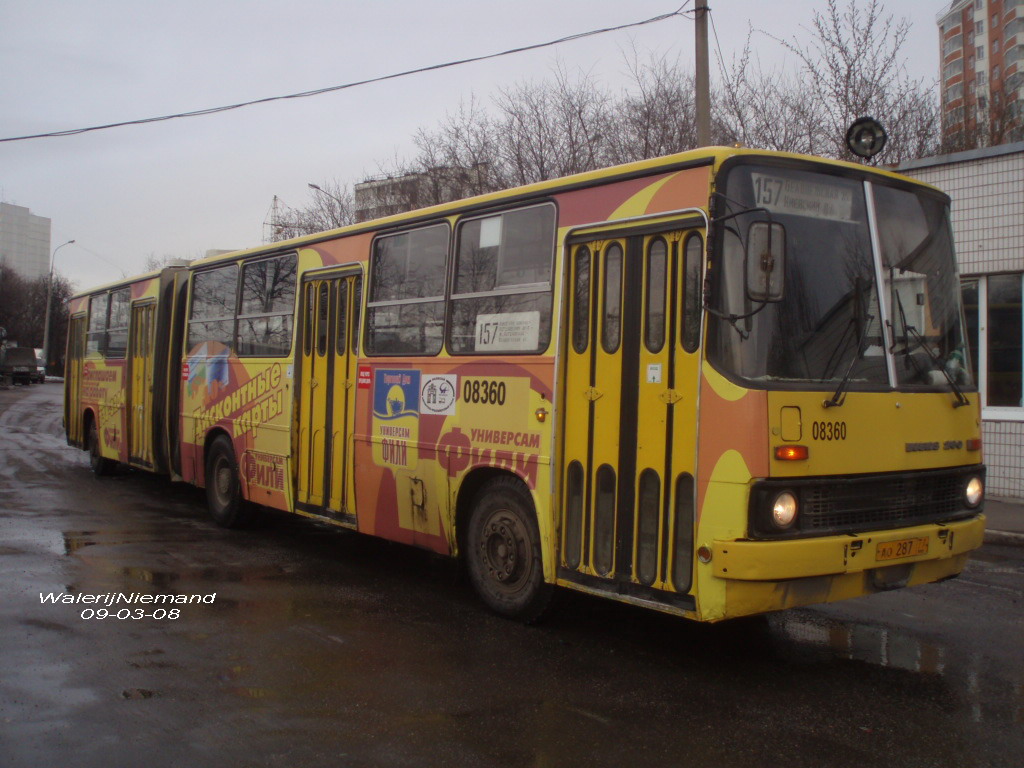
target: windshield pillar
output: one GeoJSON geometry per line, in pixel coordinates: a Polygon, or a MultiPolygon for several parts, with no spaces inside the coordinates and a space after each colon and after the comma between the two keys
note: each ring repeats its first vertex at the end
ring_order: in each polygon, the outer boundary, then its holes
{"type": "Polygon", "coordinates": [[[876,287],[879,297],[879,310],[883,341],[884,358],[890,387],[895,388],[897,379],[893,354],[895,343],[891,321],[891,296],[883,287],[887,285],[882,266],[882,251],[876,209],[876,203],[873,184],[869,181],[863,181],[866,204],[866,210],[869,228],[869,234],[876,280],[876,287]]]}

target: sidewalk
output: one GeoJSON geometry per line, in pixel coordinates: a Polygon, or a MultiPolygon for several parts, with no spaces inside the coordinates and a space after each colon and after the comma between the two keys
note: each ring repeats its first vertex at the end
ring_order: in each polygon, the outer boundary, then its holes
{"type": "Polygon", "coordinates": [[[984,513],[987,519],[985,537],[987,543],[1017,544],[1024,545],[1024,502],[1016,500],[986,498],[984,505],[984,513]]]}

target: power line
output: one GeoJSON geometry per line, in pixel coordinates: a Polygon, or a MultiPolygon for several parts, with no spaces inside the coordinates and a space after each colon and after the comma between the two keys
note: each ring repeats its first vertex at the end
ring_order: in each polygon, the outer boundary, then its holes
{"type": "Polygon", "coordinates": [[[714,17],[709,8],[708,11],[708,15],[711,22],[711,26],[715,40],[721,72],[725,81],[728,81],[728,74],[726,71],[724,63],[724,58],[717,33],[717,29],[714,21],[714,17]]]}
{"type": "Polygon", "coordinates": [[[353,82],[285,95],[274,96],[222,106],[166,115],[38,134],[0,138],[0,143],[70,136],[132,125],[138,125],[214,114],[277,101],[305,98],[418,74],[501,57],[552,46],[593,36],[661,22],[676,16],[682,16],[688,0],[678,10],[640,21],[575,34],[547,42],[524,46],[495,53],[432,65],[353,82]]]}

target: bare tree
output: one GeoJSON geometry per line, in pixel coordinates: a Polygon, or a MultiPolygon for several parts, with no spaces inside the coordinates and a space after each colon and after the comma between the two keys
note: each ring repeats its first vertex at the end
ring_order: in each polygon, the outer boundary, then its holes
{"type": "Polygon", "coordinates": [[[771,150],[818,154],[831,146],[824,138],[823,123],[825,119],[823,106],[819,100],[810,97],[796,79],[781,69],[765,71],[752,54],[751,43],[752,29],[741,53],[723,73],[723,82],[716,92],[714,102],[714,125],[720,141],[771,150]]]}
{"type": "Polygon", "coordinates": [[[797,58],[802,95],[820,107],[822,146],[816,151],[833,157],[856,160],[845,145],[845,129],[858,117],[870,115],[882,121],[889,134],[889,144],[884,157],[886,162],[895,163],[933,152],[937,145],[939,122],[934,90],[908,75],[902,51],[909,29],[909,21],[885,15],[882,0],[849,0],[845,8],[840,7],[838,0],[828,0],[825,12],[814,11],[809,42],[802,42],[795,37],[788,39],[773,38],[797,58]]]}
{"type": "Polygon", "coordinates": [[[562,67],[557,67],[553,81],[538,83],[522,83],[499,90],[494,100],[498,111],[497,124],[501,142],[497,154],[511,184],[526,184],[595,169],[602,166],[602,130],[609,117],[604,108],[609,98],[588,73],[582,73],[573,80],[562,67]]]}
{"type": "Polygon", "coordinates": [[[415,170],[407,168],[404,173],[425,173],[427,177],[422,194],[424,204],[435,204],[494,191],[507,186],[499,159],[499,135],[495,122],[475,98],[471,96],[468,102],[462,101],[455,113],[448,113],[435,130],[419,129],[413,139],[418,151],[415,161],[415,170]]]}
{"type": "MultiPolygon", "coordinates": [[[[7,342],[25,347],[42,347],[47,301],[48,274],[32,280],[26,279],[12,269],[4,268],[0,277],[0,327],[5,329],[7,342]]],[[[65,338],[67,331],[67,301],[73,293],[70,281],[55,273],[52,284],[53,298],[51,305],[51,316],[52,352],[62,346],[56,340],[65,338]]]]}
{"type": "MultiPolygon", "coordinates": [[[[587,72],[570,73],[559,64],[547,80],[521,82],[498,89],[486,106],[473,96],[431,128],[420,128],[412,138],[417,151],[411,159],[395,158],[378,166],[381,174],[356,185],[353,194],[337,182],[311,205],[279,217],[277,229],[282,237],[314,232],[343,224],[622,163],[655,157],[692,148],[696,145],[694,78],[690,70],[664,55],[650,55],[644,62],[635,50],[625,55],[630,84],[619,95],[612,94],[587,72]]],[[[845,132],[855,118],[870,115],[884,123],[890,140],[882,161],[893,163],[933,153],[939,148],[939,113],[934,86],[908,76],[902,52],[910,23],[885,14],[882,0],[828,0],[824,11],[814,11],[807,42],[797,38],[780,39],[752,29],[742,51],[724,71],[712,98],[715,142],[856,160],[845,145],[845,132]],[[765,71],[753,54],[752,35],[761,33],[792,54],[791,66],[765,71]]]]}
{"type": "Polygon", "coordinates": [[[607,123],[607,158],[612,163],[622,163],[655,157],[694,148],[696,143],[694,75],[683,70],[678,60],[671,61],[665,56],[651,56],[645,64],[634,49],[626,60],[631,86],[617,101],[607,123]]]}
{"type": "Polygon", "coordinates": [[[295,227],[302,234],[310,234],[346,226],[355,222],[355,209],[353,195],[347,184],[331,179],[311,188],[311,202],[305,207],[297,211],[295,227]]]}

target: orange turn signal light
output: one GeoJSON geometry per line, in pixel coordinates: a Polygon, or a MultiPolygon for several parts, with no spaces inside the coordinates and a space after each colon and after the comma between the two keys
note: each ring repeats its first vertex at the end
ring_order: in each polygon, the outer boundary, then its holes
{"type": "Polygon", "coordinates": [[[786,461],[798,461],[807,460],[809,455],[809,451],[807,446],[799,445],[785,445],[781,446],[776,446],[774,450],[774,455],[777,460],[786,461]]]}

